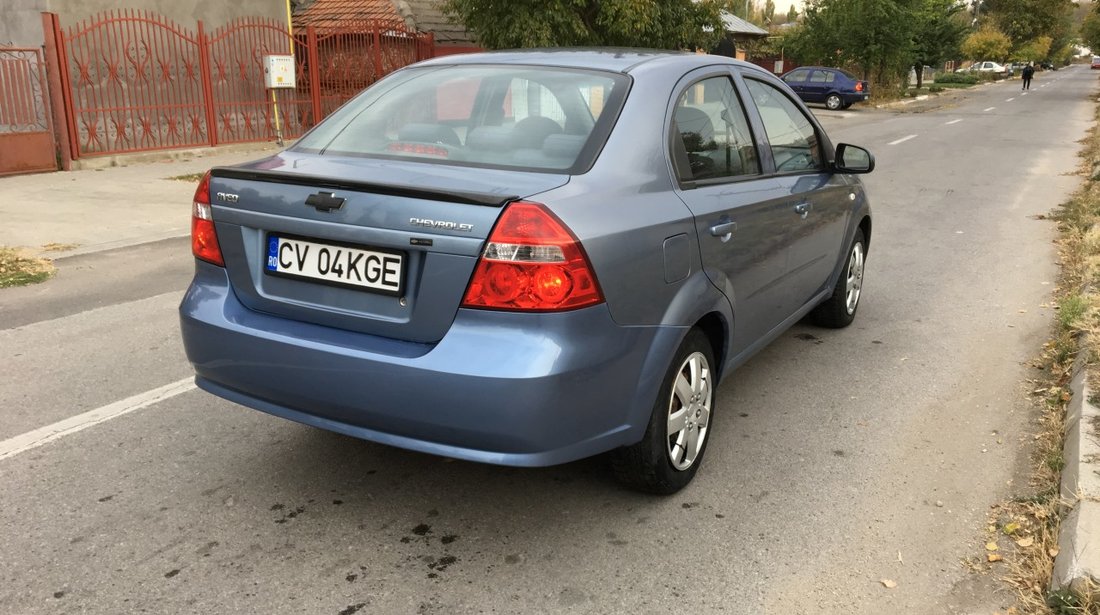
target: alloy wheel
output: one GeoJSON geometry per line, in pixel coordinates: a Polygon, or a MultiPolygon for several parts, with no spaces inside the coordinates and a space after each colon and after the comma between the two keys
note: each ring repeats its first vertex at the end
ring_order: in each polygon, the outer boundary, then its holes
{"type": "Polygon", "coordinates": [[[706,356],[699,352],[694,352],[684,360],[674,380],[669,402],[667,425],[667,452],[670,463],[676,470],[683,471],[691,467],[702,450],[706,440],[713,395],[713,390],[710,366],[706,356]]]}
{"type": "Polygon", "coordinates": [[[849,259],[846,280],[846,308],[848,314],[853,314],[857,307],[861,292],[865,256],[862,243],[857,242],[853,246],[849,259]]]}

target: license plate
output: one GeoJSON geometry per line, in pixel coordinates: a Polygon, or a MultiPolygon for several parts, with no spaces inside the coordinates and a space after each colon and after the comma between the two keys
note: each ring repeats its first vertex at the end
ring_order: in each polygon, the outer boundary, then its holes
{"type": "Polygon", "coordinates": [[[404,257],[402,253],[327,243],[291,237],[268,234],[265,271],[270,274],[315,281],[394,295],[401,293],[403,279],[404,257]]]}

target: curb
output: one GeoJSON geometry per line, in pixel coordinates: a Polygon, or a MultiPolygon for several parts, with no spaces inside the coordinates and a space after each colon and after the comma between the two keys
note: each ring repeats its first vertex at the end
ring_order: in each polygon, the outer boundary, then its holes
{"type": "MultiPolygon", "coordinates": [[[[273,141],[267,142],[254,142],[208,147],[160,150],[145,152],[87,157],[72,161],[71,171],[104,169],[106,168],[198,158],[222,154],[276,151],[283,149],[273,141]]],[[[286,140],[285,148],[291,146],[295,140],[286,140]]]]}
{"type": "Polygon", "coordinates": [[[1092,594],[1100,583],[1100,410],[1089,400],[1093,398],[1093,390],[1089,384],[1086,367],[1085,352],[1080,351],[1076,360],[1070,385],[1071,396],[1066,412],[1065,438],[1063,452],[1064,465],[1061,478],[1060,495],[1069,512],[1062,521],[1058,538],[1059,552],[1055,560],[1050,589],[1067,589],[1080,595],[1092,594]]]}
{"type": "Polygon", "coordinates": [[[190,237],[190,228],[179,228],[158,233],[126,238],[103,243],[80,246],[70,251],[52,252],[40,250],[35,253],[39,257],[55,261],[107,251],[133,247],[175,239],[180,239],[190,237]]]}

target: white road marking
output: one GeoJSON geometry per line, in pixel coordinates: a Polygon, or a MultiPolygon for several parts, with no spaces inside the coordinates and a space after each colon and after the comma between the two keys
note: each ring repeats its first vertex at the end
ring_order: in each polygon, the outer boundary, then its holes
{"type": "Polygon", "coordinates": [[[944,125],[951,125],[962,122],[964,120],[960,119],[956,119],[945,123],[947,124],[944,125]]]}
{"type": "Polygon", "coordinates": [[[0,460],[6,459],[82,430],[165,400],[197,388],[192,376],[170,384],[148,391],[124,399],[5,440],[0,442],[0,460]]]}
{"type": "Polygon", "coordinates": [[[894,145],[899,144],[917,137],[919,135],[913,134],[907,136],[888,143],[888,145],[894,145]]]}
{"type": "Polygon", "coordinates": [[[989,107],[985,109],[984,108],[984,112],[988,112],[993,110],[997,108],[995,107],[989,107]]]}
{"type": "Polygon", "coordinates": [[[1011,102],[1015,100],[1015,97],[1011,97],[1013,98],[1009,98],[1004,102],[1011,102]]]}

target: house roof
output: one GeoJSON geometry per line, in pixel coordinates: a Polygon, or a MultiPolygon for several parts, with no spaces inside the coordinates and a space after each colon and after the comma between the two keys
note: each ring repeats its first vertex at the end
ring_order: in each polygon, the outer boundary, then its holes
{"type": "Polygon", "coordinates": [[[769,32],[743,19],[723,10],[720,15],[726,31],[731,34],[755,37],[761,37],[768,36],[769,32]]]}
{"type": "Polygon", "coordinates": [[[319,28],[339,26],[348,22],[365,20],[403,23],[411,30],[433,33],[436,44],[446,45],[471,45],[471,37],[463,26],[455,23],[439,8],[440,0],[314,0],[294,11],[293,22],[295,27],[315,26],[319,28]]]}

